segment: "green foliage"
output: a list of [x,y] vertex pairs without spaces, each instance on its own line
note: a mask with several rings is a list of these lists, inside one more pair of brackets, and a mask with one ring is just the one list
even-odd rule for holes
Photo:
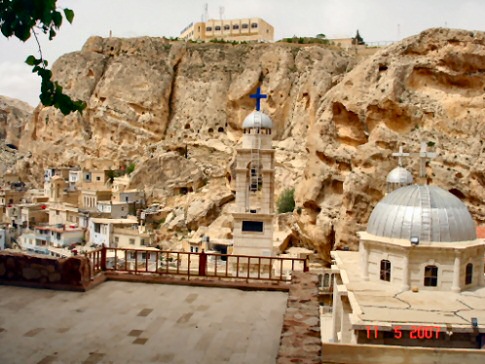
[[110,169],[107,173],[107,176],[111,184],[112,183],[113,183],[115,178],[118,177],[128,174],[131,174],[135,169],[135,163],[130,163],[127,168],[126,166],[121,169],[118,169],[114,170]]
[[280,195],[277,202],[277,209],[278,213],[282,213],[291,212],[294,210],[295,206],[294,193],[294,189],[285,189]]
[[[62,24],[63,18],[61,11],[59,11],[56,5],[56,0],[31,1],[19,0],[0,0],[0,27],[2,34],[6,37],[14,36],[24,42],[30,38],[34,27],[40,30],[45,34],[49,34],[49,40],[52,40],[56,35],[58,30]],[[74,12],[69,9],[63,9],[64,15],[69,23],[72,23],[74,16]]]
[[352,44],[357,45],[365,45],[365,43],[359,32],[359,30],[357,30],[356,35],[353,39],[352,37]]
[[[300,44],[329,44],[329,40],[325,38],[325,34],[320,34],[315,37],[297,37],[295,36],[291,38],[284,38],[277,42],[293,43]],[[324,37],[319,37],[322,36]]]
[[63,21],[63,14],[68,22],[72,23],[74,16],[74,12],[69,9],[58,9],[56,4],[57,0],[37,0],[33,1],[19,0],[0,0],[0,29],[2,34],[7,38],[14,36],[25,43],[33,34],[38,44],[39,48],[40,58],[37,58],[32,55],[28,56],[25,62],[29,65],[33,67],[32,72],[37,74],[42,78],[41,85],[40,101],[46,106],[53,106],[58,109],[65,115],[75,111],[82,112],[87,105],[81,100],[73,101],[70,97],[63,93],[63,88],[58,83],[51,80],[52,76],[52,72],[47,68],[48,62],[43,59],[41,50],[36,31],[39,30],[48,36],[50,41],[54,38]]
[[116,178],[116,173],[117,171],[111,169],[107,172],[107,176],[108,178],[110,183],[113,183],[114,181],[115,176]]
[[127,175],[128,174],[131,174],[135,169],[135,165],[136,167],[135,163],[130,163],[126,170]]

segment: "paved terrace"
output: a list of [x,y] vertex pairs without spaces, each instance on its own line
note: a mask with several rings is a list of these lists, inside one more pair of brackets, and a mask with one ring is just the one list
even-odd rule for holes
[[155,284],[108,281],[85,293],[56,291],[5,286],[0,286],[0,364],[105,363],[258,363],[274,363],[277,355],[288,293],[277,292],[245,291],[230,289],[193,287]]

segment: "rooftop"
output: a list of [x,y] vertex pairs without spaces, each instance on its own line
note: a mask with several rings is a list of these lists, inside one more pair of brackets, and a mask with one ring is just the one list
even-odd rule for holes
[[288,294],[279,292],[242,291],[233,289],[209,288],[109,281],[85,293],[44,290],[5,286],[0,286],[2,318],[0,322],[0,363],[35,363],[74,362],[99,363],[104,362],[129,363],[216,363],[220,362],[243,363],[273,363],[276,359]]
[[398,287],[382,282],[363,281],[360,270],[360,257],[358,252],[344,251],[336,251],[332,253],[341,271],[342,280],[346,287],[353,310],[351,317],[352,324],[363,328],[369,325],[376,325],[390,328],[394,325],[401,325],[405,327],[415,325],[436,325],[441,326],[452,325],[454,331],[471,330],[471,317],[477,317],[482,331],[485,320],[485,287],[473,290],[459,292],[421,291],[417,292],[403,291]]

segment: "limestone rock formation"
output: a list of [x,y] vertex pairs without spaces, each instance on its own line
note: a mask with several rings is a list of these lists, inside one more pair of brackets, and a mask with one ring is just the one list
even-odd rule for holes
[[[62,56],[53,66],[54,75],[68,93],[87,102],[85,113],[66,116],[49,107],[37,107],[31,120],[26,124],[20,140],[20,150],[33,153],[20,167],[40,180],[44,168],[52,164],[113,167],[132,162],[136,164],[131,187],[145,189],[148,199],[162,203],[166,211],[172,208],[161,228],[161,236],[169,237],[171,231],[190,230],[220,224],[219,214],[227,216],[233,180],[234,150],[240,140],[242,119],[255,107],[249,96],[260,85],[269,96],[261,108],[274,120],[273,136],[276,153],[276,194],[286,187],[295,187],[297,204],[292,220],[283,231],[287,238],[317,250],[328,260],[330,248],[356,247],[358,230],[364,229],[372,208],[385,193],[385,176],[397,164],[390,155],[403,144],[406,151],[417,152],[421,141],[429,143],[440,156],[427,164],[428,180],[447,189],[466,202],[477,222],[485,222],[485,165],[483,141],[485,137],[484,107],[485,33],[443,29],[432,29],[383,49],[357,64],[355,55],[321,45],[273,44],[192,44],[147,37],[127,39],[91,37],[81,51]],[[417,160],[409,160],[409,167],[417,178]]]
[[[18,165],[21,170],[27,169],[29,165],[27,156],[17,150],[24,126],[32,116],[33,107],[26,103],[20,100],[14,99],[4,96],[0,96],[0,181],[3,181],[3,176],[7,171],[16,172]],[[26,175],[25,182],[29,181]]]
[[[91,37],[81,51],[65,55],[55,62],[52,73],[70,96],[85,100],[88,106],[82,115],[73,114],[66,117],[53,108],[39,106],[24,131],[21,143],[22,150],[31,151],[33,156],[29,168],[34,175],[41,176],[43,170],[52,163],[107,168],[135,162],[131,188],[144,188],[148,199],[175,208],[161,228],[170,231],[181,229],[193,230],[211,223],[233,197],[230,190],[232,176],[228,166],[234,155],[234,148],[242,134],[241,125],[246,115],[254,109],[254,101],[248,97],[260,84],[269,97],[262,110],[273,118],[275,124],[274,135],[277,146],[277,193],[283,188],[290,187],[302,174],[305,161],[304,143],[308,129],[313,123],[317,105],[339,76],[346,72],[353,58],[339,50],[332,50],[320,45],[262,44],[233,45],[229,44],[195,44],[169,41],[159,38],[142,38],[126,39]],[[190,207],[185,201],[190,196]],[[205,191],[209,181],[210,192]]]
[[34,108],[28,104],[20,100],[14,99],[4,96],[0,96],[0,139],[4,139],[6,144],[10,144],[18,147],[22,131],[29,118],[31,117]]
[[[315,117],[316,121],[309,131],[307,145],[309,153],[303,180],[297,187],[296,194],[297,205],[303,208],[297,222],[302,240],[315,243],[326,253],[335,246],[355,248],[357,241],[356,232],[365,228],[371,210],[385,192],[385,177],[397,162],[391,155],[402,144],[407,152],[418,152],[420,142],[429,143],[439,156],[427,164],[427,180],[449,190],[465,202],[477,222],[485,222],[485,144],[485,33],[445,29],[431,29],[383,49],[357,66],[320,101]],[[418,171],[418,160],[407,161],[416,179]]]

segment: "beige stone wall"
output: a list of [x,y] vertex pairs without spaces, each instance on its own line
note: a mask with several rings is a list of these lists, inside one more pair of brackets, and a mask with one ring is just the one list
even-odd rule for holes
[[188,27],[181,33],[180,38],[187,40],[197,40],[208,41],[212,39],[223,39],[227,41],[259,41],[272,42],[274,39],[274,28],[267,22],[260,18],[244,18],[240,19],[220,20],[211,19],[206,22],[198,22]]
[[[150,244],[150,238],[148,234],[140,234],[137,229],[121,228],[115,228],[113,229],[112,242],[115,247],[136,248],[142,248]],[[142,245],[142,238],[144,241],[144,245]]]
[[[234,214],[234,228],[233,232],[234,236],[234,248],[233,253],[237,255],[269,256],[273,255],[273,223],[272,225],[273,215],[265,215],[248,213],[246,214]],[[263,221],[263,232],[254,232],[242,231],[242,221]]]
[[288,297],[288,302],[287,309],[285,313],[279,349],[276,364],[304,363],[321,363],[321,354],[322,347],[320,335],[319,307],[317,286],[318,278],[316,274],[297,272],[292,273],[292,279]]
[[[456,291],[470,289],[479,285],[483,285],[483,258],[485,251],[485,246],[473,246],[466,248],[454,249],[453,244],[459,247],[459,243],[450,243],[450,248],[444,248],[429,246],[405,247],[379,242],[363,241],[360,248],[361,260],[363,266],[362,275],[367,275],[365,266],[367,263],[367,273],[369,281],[377,281],[394,285],[400,284],[407,289],[415,287],[427,290],[452,290]],[[438,269],[438,283],[437,287],[424,286],[424,272],[427,265],[435,265]],[[389,260],[391,264],[391,282],[380,280],[380,260]],[[471,285],[465,285],[466,267],[468,263],[473,263],[473,278]],[[454,272],[458,266],[458,273]],[[459,260],[456,262],[457,256]]]
[[89,261],[86,257],[82,256],[58,259],[49,257],[37,257],[16,253],[0,252],[0,284],[6,284],[55,289],[80,290],[86,290],[90,282],[90,275]]
[[485,361],[485,351],[458,349],[440,349],[438,352],[437,349],[400,346],[366,345],[336,344],[332,343],[324,343],[322,350],[322,363],[357,364],[384,364],[395,363],[418,364],[429,363],[454,364],[458,363],[469,364],[481,363]]

